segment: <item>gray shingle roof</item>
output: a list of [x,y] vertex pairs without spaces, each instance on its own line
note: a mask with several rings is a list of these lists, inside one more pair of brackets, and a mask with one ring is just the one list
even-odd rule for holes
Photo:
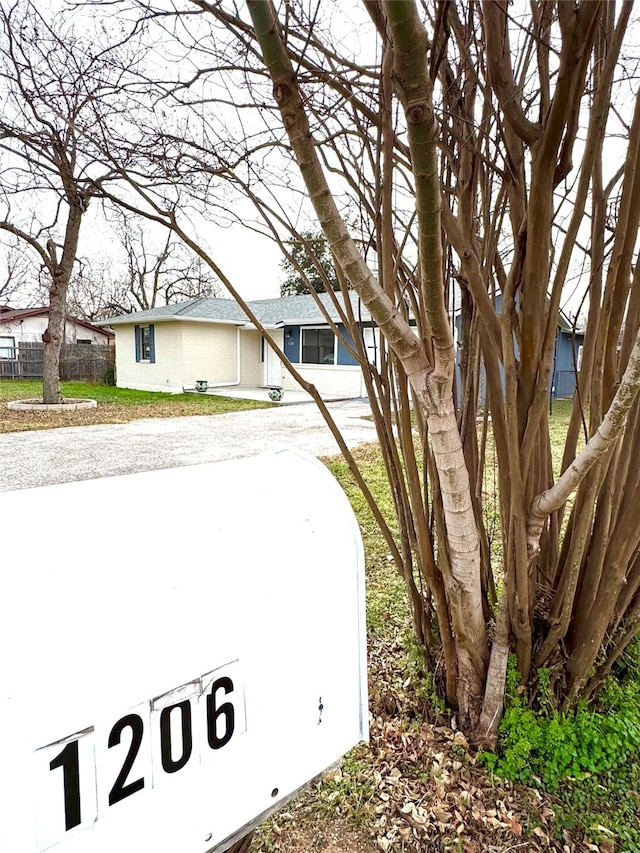
[[235,301],[229,299],[209,298],[194,299],[141,311],[115,316],[101,322],[106,325],[116,325],[130,323],[141,323],[159,320],[177,319],[182,318],[217,320],[236,322],[240,324],[246,321],[246,317]]
[[[119,315],[102,321],[101,325],[114,325],[151,322],[166,320],[193,320],[244,324],[250,322],[239,305],[233,299],[209,298],[200,298],[124,315]],[[248,305],[260,321],[266,325],[276,325],[294,323],[326,323],[325,318],[311,295],[299,295],[279,298],[249,301]],[[370,318],[369,311],[362,305],[358,306],[358,297],[353,293],[349,293],[355,316],[367,322]],[[338,320],[339,316],[331,301],[330,294],[320,294],[320,299],[327,309],[332,320]],[[337,294],[338,299],[342,302],[342,294]]]

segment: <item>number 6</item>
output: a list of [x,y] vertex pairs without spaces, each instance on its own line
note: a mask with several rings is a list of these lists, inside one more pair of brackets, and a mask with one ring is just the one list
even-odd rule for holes
[[[232,702],[225,702],[216,708],[216,695],[218,690],[223,689],[225,694],[233,693],[234,687],[232,680],[228,677],[221,677],[212,684],[211,691],[207,698],[207,730],[209,746],[213,749],[219,749],[228,743],[233,734],[235,726],[235,710]],[[224,717],[225,723],[224,734],[219,738],[217,731],[220,716]]]

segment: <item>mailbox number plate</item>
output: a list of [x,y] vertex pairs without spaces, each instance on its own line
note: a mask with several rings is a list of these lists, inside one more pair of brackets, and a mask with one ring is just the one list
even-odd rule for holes
[[246,730],[246,711],[238,661],[234,661],[164,694],[133,707],[105,726],[91,726],[35,750],[36,771],[37,849],[43,851],[60,842],[70,833],[87,829],[119,804],[141,796],[142,792],[168,784],[173,779],[215,756],[216,752]]

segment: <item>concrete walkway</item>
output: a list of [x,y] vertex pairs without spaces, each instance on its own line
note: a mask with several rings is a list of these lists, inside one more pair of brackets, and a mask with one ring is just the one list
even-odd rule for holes
[[[270,402],[269,388],[263,387],[251,387],[244,386],[238,387],[211,388],[204,392],[205,395]],[[279,405],[297,405],[301,403],[313,402],[312,396],[302,389],[292,390],[288,389],[283,391],[283,396]],[[323,402],[334,402],[348,400],[353,398],[337,395],[322,394]],[[193,390],[185,389],[186,393],[201,395]]]
[[[207,416],[140,420],[125,424],[65,428],[4,434],[0,435],[0,491],[23,489],[49,484],[97,478],[154,469],[175,467],[254,455],[271,447],[292,445],[317,456],[338,453],[338,447],[315,405],[305,402],[299,405]],[[371,411],[367,400],[351,400],[327,404],[349,447],[376,439],[374,424],[364,418]]]

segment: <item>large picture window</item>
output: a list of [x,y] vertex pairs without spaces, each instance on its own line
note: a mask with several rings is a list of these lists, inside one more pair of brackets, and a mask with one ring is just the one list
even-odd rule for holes
[[0,359],[15,359],[15,338],[12,336],[0,336]]
[[329,365],[335,365],[335,354],[336,350],[334,333],[330,329],[302,328],[302,363],[308,364]]

